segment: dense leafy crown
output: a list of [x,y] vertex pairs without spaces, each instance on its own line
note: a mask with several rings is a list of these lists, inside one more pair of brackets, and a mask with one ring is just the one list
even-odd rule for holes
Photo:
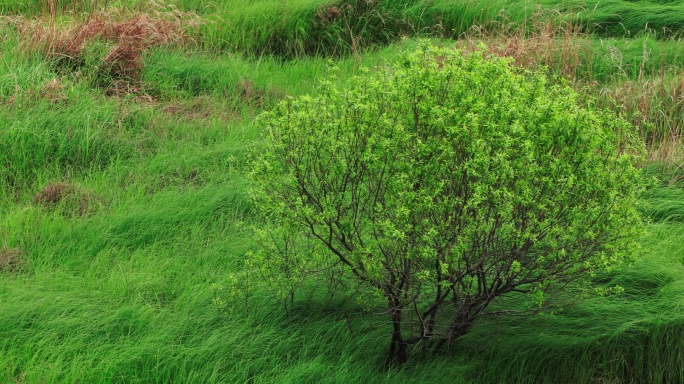
[[325,271],[330,280],[356,279],[385,299],[398,335],[390,352],[405,361],[403,346],[413,341],[403,336],[407,327],[419,341],[453,339],[466,332],[494,298],[510,292],[526,292],[540,295],[556,282],[566,281],[620,262],[631,247],[641,225],[634,203],[642,186],[640,172],[633,166],[641,149],[628,123],[610,113],[579,107],[576,92],[561,84],[549,84],[545,77],[512,68],[506,60],[486,57],[482,52],[470,53],[423,44],[417,51],[403,55],[393,66],[352,79],[343,90],[333,86],[333,79],[324,80],[320,96],[288,99],[258,120],[268,137],[251,164],[255,198],[268,223],[257,232],[262,248],[253,258],[283,295],[292,292],[311,271]]

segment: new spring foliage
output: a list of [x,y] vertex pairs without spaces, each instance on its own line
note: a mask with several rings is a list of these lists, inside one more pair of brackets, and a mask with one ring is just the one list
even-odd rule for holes
[[393,324],[388,363],[408,361],[411,344],[426,350],[438,350],[469,331],[476,319],[487,313],[488,306],[502,295],[529,294],[537,303],[554,286],[618,264],[629,254],[641,226],[635,203],[644,182],[634,165],[643,149],[630,125],[611,113],[578,107],[577,94],[565,85],[549,83],[544,76],[515,69],[505,60],[486,57],[483,52],[466,53],[425,43],[386,68],[354,78],[342,90],[323,80],[320,97],[289,98],[257,120],[267,139],[251,161],[252,194],[267,222],[256,231],[261,248],[251,258],[278,295],[291,298],[306,277],[320,271],[330,287],[349,281],[361,282],[360,292],[381,299]]

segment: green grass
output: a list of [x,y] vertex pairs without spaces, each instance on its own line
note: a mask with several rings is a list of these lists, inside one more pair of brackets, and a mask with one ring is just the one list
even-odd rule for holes
[[680,341],[684,324],[681,310],[684,303],[679,298],[683,288],[682,245],[681,224],[651,224],[642,242],[643,256],[631,265],[602,279],[608,285],[618,284],[626,290],[623,294],[605,297],[597,297],[564,307],[555,315],[534,316],[523,320],[497,319],[482,325],[467,339],[475,345],[483,343],[482,351],[491,369],[478,373],[479,382],[497,382],[497,377],[506,382],[594,382],[600,380],[611,382],[680,382],[684,376],[680,363],[684,350]]
[[[681,362],[684,355],[684,234],[682,192],[677,171],[655,170],[664,183],[645,197],[642,211],[650,220],[635,263],[596,279],[596,285],[622,285],[624,294],[587,299],[558,307],[554,314],[486,318],[446,353],[431,361],[417,361],[403,369],[386,372],[381,368],[389,337],[385,319],[351,303],[323,303],[318,294],[303,295],[289,314],[261,287],[250,293],[247,309],[239,296],[221,313],[213,304],[212,283],[227,285],[231,275],[245,278],[244,254],[253,247],[246,224],[256,224],[244,174],[247,149],[260,139],[251,120],[286,95],[316,94],[318,81],[330,63],[315,52],[351,53],[349,40],[330,46],[334,33],[312,45],[304,42],[313,36],[306,21],[324,1],[290,2],[280,8],[266,1],[237,3],[185,1],[178,4],[220,21],[203,27],[204,48],[180,49],[162,47],[146,53],[140,85],[143,95],[106,96],[106,89],[91,80],[97,69],[85,67],[79,74],[59,72],[53,63],[23,47],[12,23],[2,21],[0,77],[0,249],[20,249],[25,264],[22,272],[0,272],[0,382],[17,383],[111,382],[132,383],[283,382],[448,383],[681,382],[684,378]],[[682,67],[678,41],[643,36],[638,39],[592,39],[596,54],[584,70],[605,74],[606,82],[637,79],[645,45],[651,53],[654,73],[664,66]],[[359,41],[375,49],[336,59],[342,84],[362,66],[376,67],[416,45],[415,40],[384,41],[359,23]],[[448,14],[454,29],[465,29],[480,17],[496,17],[495,5],[478,13],[475,2],[434,2],[424,17]],[[86,196],[90,208],[85,215],[67,200],[51,204],[39,204],[34,197],[56,182],[72,185]],[[40,2],[0,1],[0,13],[39,14]],[[379,2],[395,15],[418,15],[425,10],[421,2]],[[262,56],[271,36],[281,36],[290,55]],[[613,76],[609,45],[619,48],[625,77]],[[430,33],[449,24],[411,24],[418,31]],[[621,5],[637,9],[638,3],[608,2],[606,7]],[[341,20],[336,33],[347,30]]]
[[662,39],[678,40],[684,27],[684,5],[671,3],[663,4],[647,1],[630,2],[622,0],[602,1],[568,1],[546,0],[542,2],[462,0],[457,1],[439,0],[381,0],[373,2],[350,0],[304,0],[283,2],[268,0],[241,0],[237,4],[233,1],[208,3],[180,2],[180,8],[199,12],[211,20],[201,28],[201,39],[207,47],[256,54],[271,54],[286,58],[299,57],[303,55],[337,56],[385,45],[404,36],[426,36],[455,38],[470,32],[474,27],[483,26],[488,30],[503,31],[519,28],[531,29],[541,20],[565,27],[569,23],[602,38],[652,36]]
[[[198,30],[197,37],[206,49],[241,52],[255,55],[270,54],[286,59],[310,55],[335,56],[354,54],[397,41],[403,36],[425,36],[455,38],[478,26],[493,30],[504,30],[521,27],[531,29],[540,20],[547,20],[556,25],[565,25],[569,22],[603,38],[612,37],[622,38],[649,35],[662,39],[680,39],[684,25],[684,4],[670,1],[644,0],[637,1],[619,0],[562,0],[523,1],[503,0],[490,1],[476,0],[379,0],[375,1],[339,0],[226,0],[206,1],[176,0],[163,3],[183,11],[197,13],[207,20]],[[43,15],[86,14],[107,6],[115,8],[125,7],[135,10],[156,9],[149,2],[134,0],[99,1],[95,0],[70,0],[30,1],[0,0],[0,14],[23,15]]]
[[254,292],[247,317],[239,305],[229,314],[219,314],[211,304],[210,283],[223,281],[228,273],[241,271],[242,256],[250,246],[247,233],[237,223],[250,216],[250,205],[244,194],[245,185],[239,173],[229,173],[224,181],[197,187],[170,186],[152,194],[129,187],[128,193],[117,193],[124,201],[112,204],[108,212],[86,220],[71,219],[23,206],[5,215],[1,227],[10,245],[24,248],[31,260],[31,272],[0,280],[0,328],[4,336],[0,361],[3,382],[23,377],[26,382],[211,382],[241,382],[253,377],[258,382],[389,382],[398,381],[451,382],[498,382],[502,379],[519,382],[582,382],[599,377],[648,382],[681,376],[682,337],[684,278],[681,256],[684,242],[681,224],[652,224],[643,242],[644,258],[607,278],[611,284],[618,283],[627,291],[621,295],[596,298],[566,307],[554,315],[488,319],[452,348],[453,352],[432,362],[421,362],[402,371],[385,373],[380,370],[387,332],[381,320],[354,308],[316,308],[315,300],[301,312],[288,315],[263,291]]

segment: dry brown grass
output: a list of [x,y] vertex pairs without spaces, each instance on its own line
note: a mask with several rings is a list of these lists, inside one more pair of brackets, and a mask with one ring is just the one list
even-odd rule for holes
[[43,85],[40,89],[38,93],[40,98],[48,101],[53,104],[58,104],[63,102],[67,100],[66,90],[64,85],[58,78],[54,78],[54,79]]
[[56,183],[54,184],[49,184],[36,194],[33,199],[34,203],[38,204],[51,205],[56,204],[63,200],[66,197],[75,194],[75,188],[73,185],[64,183]]
[[662,74],[651,76],[643,76],[637,81],[632,80],[624,81],[598,87],[599,95],[599,105],[619,111],[631,120],[633,124],[640,128],[641,133],[647,145],[660,155],[664,153],[676,153],[672,149],[673,143],[680,143],[684,132],[684,69],[674,75]]
[[27,260],[24,254],[20,249],[2,247],[4,248],[0,248],[0,273],[16,273],[21,271],[25,268]]
[[234,112],[229,108],[217,108],[210,98],[206,96],[198,96],[189,101],[180,101],[167,103],[161,107],[161,111],[177,119],[188,120],[204,120],[214,118],[220,119],[224,121],[229,121],[236,117]]
[[266,95],[264,91],[256,86],[252,80],[241,79],[237,81],[235,88],[235,95],[243,101],[252,106],[256,108],[260,108],[264,105],[265,97]]
[[98,204],[92,204],[98,200],[94,194],[83,190],[75,185],[61,182],[48,184],[35,194],[32,200],[34,204],[39,205],[51,210],[58,209],[63,214],[67,216],[85,216],[94,213]]
[[87,46],[96,41],[107,42],[111,46],[108,52],[101,58],[101,71],[114,80],[139,80],[140,74],[143,64],[143,53],[151,48],[166,45],[184,46],[192,42],[191,31],[201,23],[199,17],[193,14],[180,12],[175,7],[151,2],[154,6],[145,12],[124,10],[101,10],[87,14],[83,19],[76,15],[66,18],[67,22],[56,23],[54,16],[56,11],[50,8],[47,15],[34,19],[22,19],[17,24],[17,28],[25,40],[27,49],[43,53],[60,67],[74,69],[82,66],[85,62],[84,56]]
[[517,66],[534,69],[545,67],[552,69],[554,74],[570,79],[578,79],[583,67],[592,56],[592,40],[584,27],[570,20],[564,23],[559,24],[540,12],[528,24],[514,30],[505,23],[483,25],[473,27],[469,33],[465,35],[462,41],[467,49],[474,49],[483,41],[486,45],[488,52],[496,56],[512,58]]
[[317,12],[317,18],[325,24],[329,23],[337,19],[342,13],[340,9],[333,4],[331,4],[324,6],[320,7]]
[[56,77],[40,86],[30,87],[22,92],[18,91],[10,96],[2,98],[0,96],[0,105],[7,106],[22,106],[31,105],[32,102],[36,100],[45,100],[52,104],[60,104],[66,102],[68,99],[66,88],[60,78]]

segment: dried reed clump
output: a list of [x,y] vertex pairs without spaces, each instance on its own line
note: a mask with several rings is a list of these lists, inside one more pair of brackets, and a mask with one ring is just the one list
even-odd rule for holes
[[29,20],[18,23],[19,32],[24,36],[29,49],[36,50],[48,56],[60,67],[77,68],[85,63],[84,57],[86,46],[95,41],[103,41],[112,45],[108,52],[101,58],[101,69],[114,79],[138,80],[143,63],[142,58],[144,52],[150,48],[162,45],[185,45],[192,41],[190,31],[199,24],[199,17],[190,13],[182,13],[172,7],[166,7],[161,11],[155,10],[151,13],[116,11],[101,11],[90,14],[83,20],[72,19],[72,24],[57,25],[52,20],[47,22],[43,19]]
[[511,58],[516,65],[530,69],[549,68],[555,74],[570,80],[580,80],[586,70],[586,64],[591,61],[593,54],[591,35],[586,32],[586,28],[570,19],[559,24],[556,12],[550,15],[538,11],[530,22],[516,28],[504,23],[492,23],[472,27],[470,32],[465,34],[462,43],[467,50],[476,49],[481,42],[485,42],[487,51],[494,56]]
[[667,153],[674,153],[671,149],[672,143],[680,141],[684,132],[684,69],[674,75],[664,73],[648,77],[641,75],[639,80],[630,80],[604,86],[600,89],[599,105],[605,107],[619,110],[639,128],[647,144],[660,155]]
[[235,95],[248,104],[253,106],[257,108],[261,108],[264,104],[265,92],[261,89],[257,88],[253,81],[249,80],[241,79],[237,81],[235,88]]
[[59,208],[60,212],[68,216],[83,216],[87,215],[93,211],[95,207],[91,202],[94,200],[93,194],[82,190],[74,185],[66,183],[53,183],[46,186],[33,196],[33,203],[51,209],[55,209]]
[[34,203],[49,205],[58,203],[66,197],[75,193],[75,188],[73,185],[64,183],[57,183],[55,184],[49,184],[43,189],[35,195],[33,199]]
[[0,249],[0,273],[14,273],[19,272],[25,267],[26,263],[26,259],[24,253],[19,249],[14,248],[14,249],[4,247]]
[[45,100],[52,104],[59,104],[64,103],[69,99],[66,91],[66,87],[59,77],[56,77],[51,80],[41,85],[36,85],[29,87],[23,92],[16,92],[6,97],[0,96],[0,106],[14,106],[19,107],[26,106],[30,106],[33,101],[40,100]]
[[187,102],[182,102],[168,103],[161,108],[162,112],[168,114],[177,119],[184,119],[195,120],[193,119],[203,120],[211,118],[218,118],[227,121],[233,118],[234,112],[229,109],[231,108],[221,108],[217,109],[208,97],[204,96],[198,96]]

